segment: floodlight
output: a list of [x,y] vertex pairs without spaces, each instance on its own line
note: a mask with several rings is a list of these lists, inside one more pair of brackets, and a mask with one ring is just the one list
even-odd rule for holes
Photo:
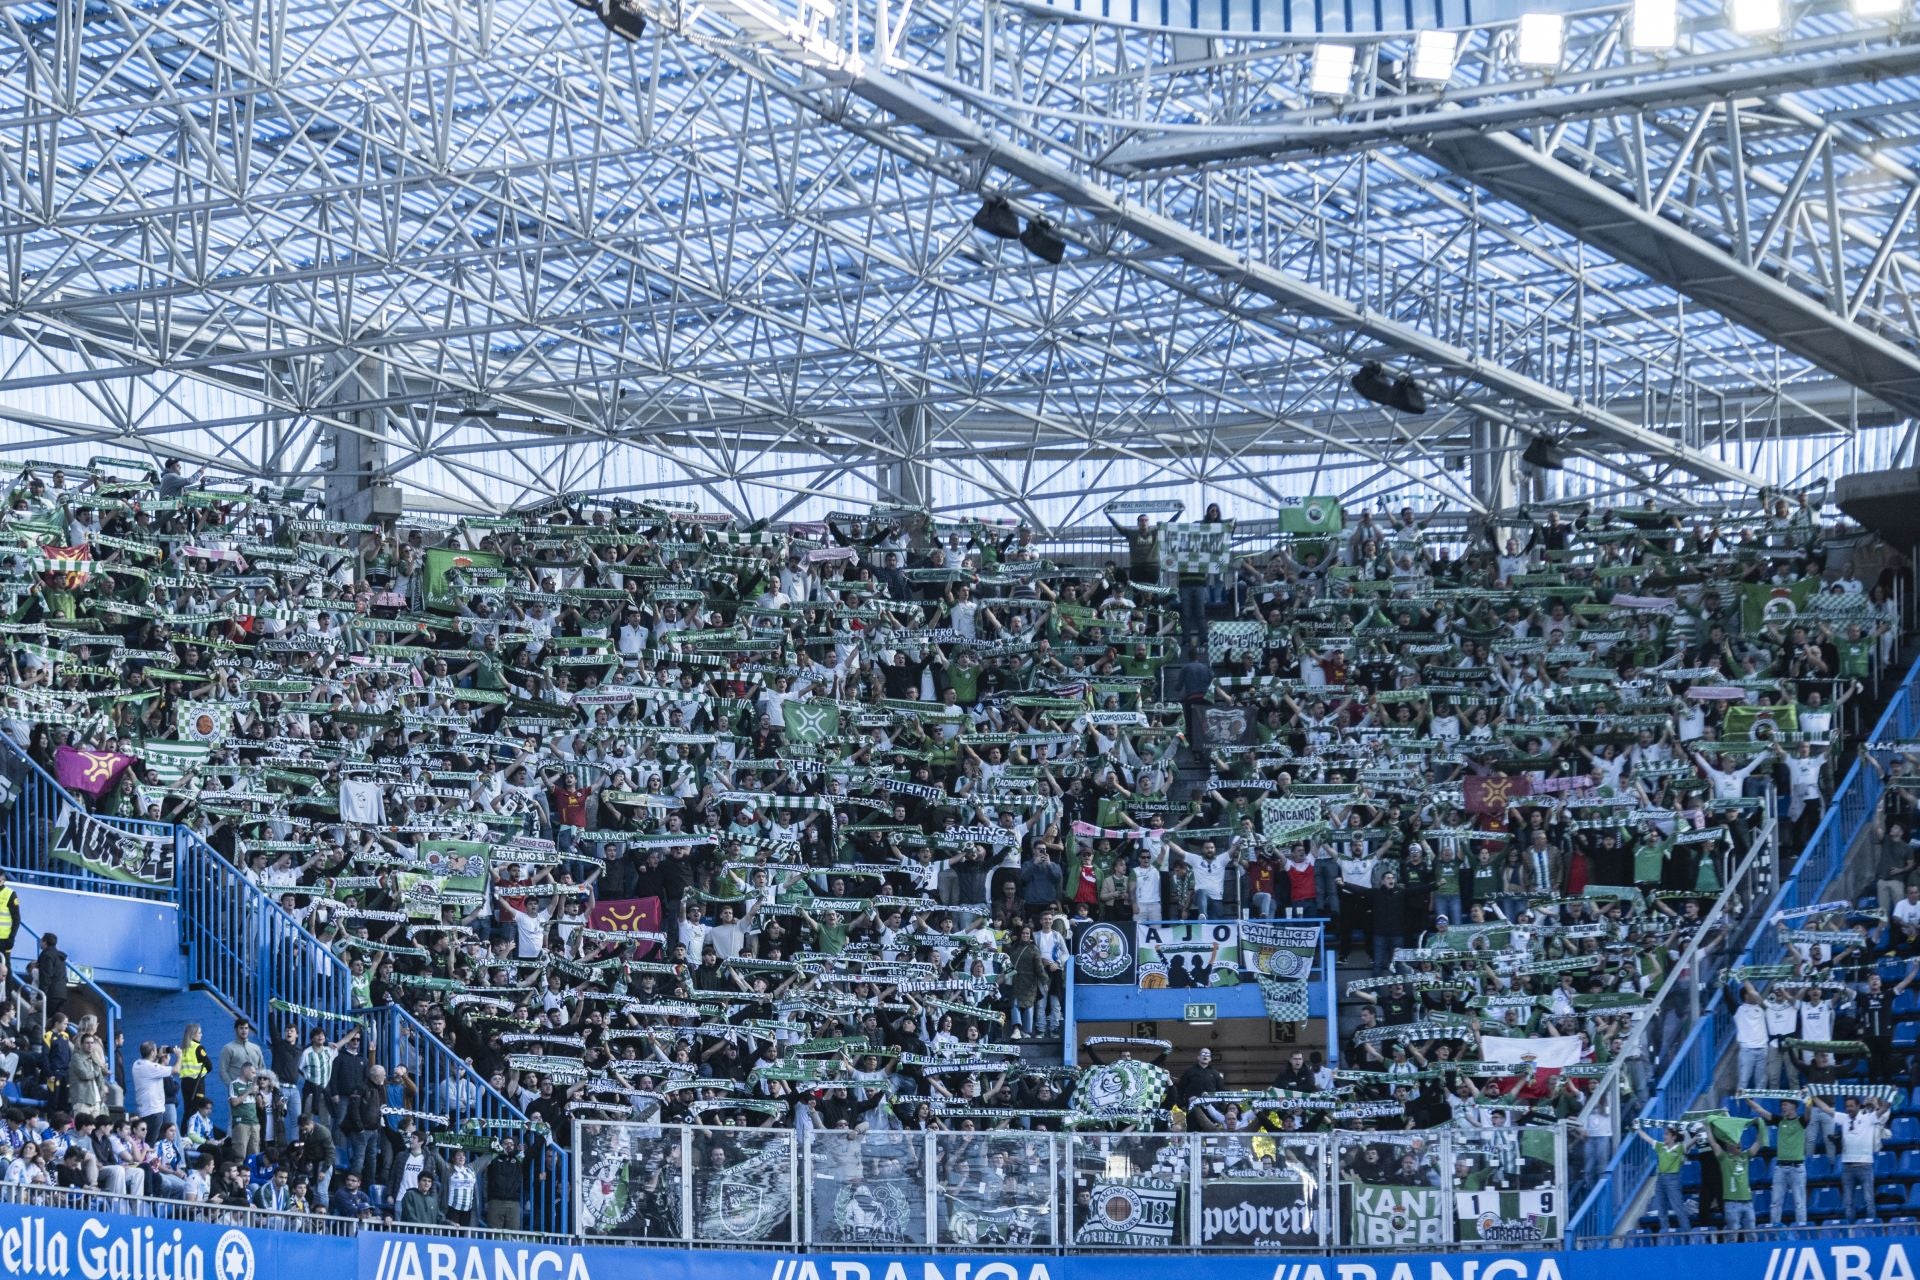
[[1633,0],[1630,25],[1630,39],[1632,48],[1638,51],[1663,51],[1673,49],[1678,43],[1678,23],[1677,0]]
[[1436,29],[1423,29],[1416,36],[1408,77],[1415,82],[1444,86],[1453,76],[1458,47],[1458,36],[1454,32]]
[[1749,36],[1778,34],[1784,24],[1784,10],[1781,0],[1728,0],[1728,17],[1730,26],[1737,34]]
[[1017,215],[1005,199],[992,197],[984,200],[982,206],[972,218],[973,226],[999,239],[1008,240],[1019,239],[1021,232],[1020,223]]
[[1849,7],[1854,17],[1862,19],[1892,19],[1901,17],[1908,7],[1910,0],[1849,0]]
[[1352,45],[1333,43],[1320,43],[1313,47],[1309,72],[1309,89],[1313,95],[1329,98],[1345,98],[1351,96],[1353,75],[1355,66],[1355,51]]
[[1520,17],[1516,31],[1514,49],[1514,63],[1521,67],[1545,69],[1558,69],[1562,62],[1564,49],[1564,23],[1561,15],[1552,13],[1527,13]]

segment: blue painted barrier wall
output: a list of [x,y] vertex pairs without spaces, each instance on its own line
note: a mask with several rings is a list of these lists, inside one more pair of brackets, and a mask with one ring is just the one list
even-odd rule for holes
[[38,933],[57,933],[73,962],[89,969],[96,983],[178,991],[187,984],[186,961],[182,954],[178,906],[140,897],[120,897],[20,882],[13,885],[21,900],[22,919]]

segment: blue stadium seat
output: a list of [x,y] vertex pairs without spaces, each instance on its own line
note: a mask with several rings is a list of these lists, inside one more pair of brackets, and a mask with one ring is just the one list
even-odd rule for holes
[[1838,1215],[1840,1208],[1839,1191],[1834,1187],[1822,1187],[1811,1190],[1809,1198],[1810,1215],[1817,1217]]
[[1893,1013],[1897,1016],[1901,1015],[1920,1014],[1920,989],[1911,988],[1895,996],[1892,1007]]
[[1891,1141],[1896,1145],[1909,1145],[1920,1144],[1920,1118],[1909,1116],[1902,1116],[1895,1119],[1891,1127]]
[[1837,1163],[1831,1156],[1812,1156],[1807,1162],[1807,1175],[1810,1182],[1831,1181],[1838,1179]]
[[1896,1171],[1899,1176],[1908,1177],[1920,1177],[1920,1150],[1908,1150],[1898,1154]]
[[1895,1024],[1893,1036],[1893,1045],[1897,1048],[1911,1049],[1920,1043],[1920,1022],[1906,1021]]

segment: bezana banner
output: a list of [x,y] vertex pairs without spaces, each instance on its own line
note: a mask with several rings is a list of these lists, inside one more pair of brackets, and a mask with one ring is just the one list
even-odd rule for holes
[[1438,1188],[1372,1184],[1353,1182],[1342,1185],[1342,1196],[1349,1206],[1347,1244],[1366,1247],[1403,1247],[1408,1245],[1449,1243],[1449,1232],[1442,1192]]
[[1204,1180],[1200,1190],[1201,1208],[1200,1244],[1205,1247],[1260,1249],[1321,1247],[1323,1243],[1314,1188],[1297,1180],[1228,1178]]

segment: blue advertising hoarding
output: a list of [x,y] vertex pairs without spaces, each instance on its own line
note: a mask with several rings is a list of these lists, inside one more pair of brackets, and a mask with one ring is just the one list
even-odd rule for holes
[[[623,1280],[643,1267],[648,1280],[1139,1280],[1143,1255],[839,1254],[590,1246],[365,1232],[352,1237],[174,1221],[136,1215],[0,1204],[0,1276],[56,1280],[278,1280],[290,1276],[331,1280]],[[1163,1280],[1584,1280],[1639,1280],[1668,1268],[1705,1269],[1720,1280],[1913,1280],[1920,1235],[1879,1239],[1836,1236],[1822,1241],[1555,1251],[1343,1256],[1303,1254],[1159,1255],[1149,1260]]]

